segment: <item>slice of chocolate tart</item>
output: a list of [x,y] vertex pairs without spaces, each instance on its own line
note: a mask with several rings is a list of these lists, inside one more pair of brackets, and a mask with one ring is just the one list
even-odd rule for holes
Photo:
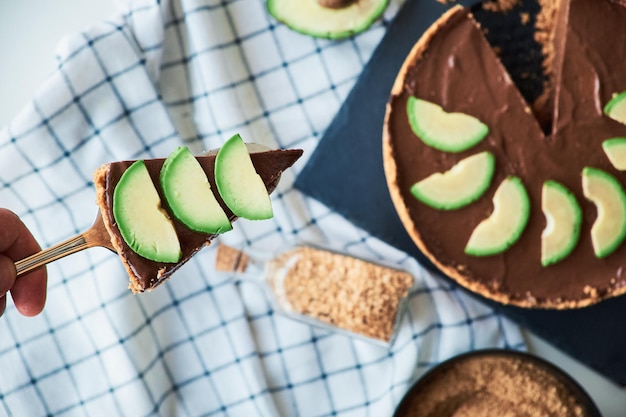
[[[469,289],[495,301],[525,307],[560,308],[582,307],[625,292],[626,237],[626,174],[614,166],[606,153],[617,159],[621,138],[626,138],[626,93],[626,74],[620,68],[626,57],[626,50],[615,42],[626,33],[626,9],[623,2],[607,0],[560,0],[555,3],[551,84],[552,134],[545,135],[536,118],[482,33],[471,13],[460,7],[453,7],[438,20],[415,45],[398,74],[388,103],[383,137],[384,166],[391,197],[404,226],[419,248],[446,274]],[[444,209],[424,203],[463,194],[476,178],[489,178],[488,187],[473,187],[481,193],[453,203],[454,209]],[[463,161],[480,153],[493,155],[496,164],[491,175],[487,164],[472,164],[477,170],[471,171]],[[429,195],[415,194],[415,190],[428,189]],[[432,183],[443,184],[438,188],[425,186]],[[476,127],[486,125],[487,133]]]
[[[228,198],[239,187],[255,199],[269,200],[269,194],[275,190],[283,172],[294,164],[303,153],[298,149],[276,150],[260,150],[254,146],[244,147],[245,154],[243,161],[233,157],[223,157],[218,153],[227,148],[226,143],[220,150],[201,156],[183,158],[184,153],[177,150],[167,159],[149,159],[137,161],[120,161],[103,165],[94,174],[98,204],[106,227],[111,237],[111,241],[128,273],[130,280],[129,288],[135,293],[152,290],[163,282],[200,250],[209,244],[218,234],[230,230],[230,224],[240,217],[234,211],[239,212],[237,207],[229,207],[220,191]],[[210,221],[202,223],[198,217],[206,217]],[[216,171],[216,164],[228,165]],[[198,201],[205,202],[206,209],[198,205]],[[255,187],[262,187],[261,193],[253,191]],[[271,217],[271,207],[270,212],[259,219]],[[249,205],[253,207],[258,203],[252,200]],[[238,151],[229,151],[230,156]],[[225,225],[222,215],[228,220]],[[231,178],[220,178],[231,174]]]

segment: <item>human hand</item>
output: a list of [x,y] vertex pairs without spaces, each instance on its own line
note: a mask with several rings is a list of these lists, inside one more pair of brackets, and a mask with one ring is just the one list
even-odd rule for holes
[[45,304],[47,283],[47,275],[45,267],[38,269],[16,279],[15,261],[26,257],[40,250],[40,247],[28,229],[15,213],[9,210],[0,208],[0,317],[6,309],[7,296],[9,292],[18,311],[25,316],[35,316],[43,310]]

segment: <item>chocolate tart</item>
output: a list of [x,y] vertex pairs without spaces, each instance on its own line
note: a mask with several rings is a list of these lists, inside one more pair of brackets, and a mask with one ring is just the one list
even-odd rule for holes
[[[102,166],[94,173],[94,180],[96,188],[97,200],[104,223],[111,237],[111,241],[129,275],[130,281],[129,287],[135,294],[151,290],[161,284],[202,248],[209,245],[217,235],[200,233],[191,230],[184,225],[171,214],[171,210],[167,205],[159,179],[160,171],[166,159],[148,159],[144,162],[163,203],[163,207],[171,218],[180,242],[182,253],[180,261],[175,263],[166,263],[149,260],[139,255],[130,248],[124,240],[116,223],[113,213],[113,193],[123,173],[134,161],[122,161],[110,163]],[[263,181],[269,193],[273,192],[278,185],[282,172],[292,166],[302,156],[302,150],[296,149],[270,150],[258,152],[251,152],[250,156],[255,169]],[[214,175],[215,153],[196,157],[206,174],[215,196],[231,222],[238,219],[227,206],[217,192]]]
[[[622,185],[626,184],[626,174],[615,169],[602,150],[601,142],[610,137],[626,137],[626,127],[603,115],[603,107],[614,94],[626,90],[626,73],[620,69],[626,59],[626,50],[617,44],[620,34],[625,34],[626,8],[622,2],[607,0],[558,0],[551,11],[553,26],[547,39],[551,42],[549,95],[551,128],[546,135],[536,115],[522,96],[470,12],[459,6],[452,8],[430,27],[413,47],[400,70],[392,89],[386,112],[383,136],[383,156],[386,179],[393,203],[405,228],[417,246],[440,270],[463,286],[490,299],[522,307],[559,308],[578,308],[626,292],[626,243],[605,258],[595,258],[590,231],[597,216],[596,206],[584,197],[580,175],[584,167],[594,167],[611,173]],[[442,211],[424,205],[410,194],[411,185],[434,173],[447,171],[460,160],[482,151],[490,151],[496,158],[496,169],[490,188],[475,202],[458,210]],[[492,199],[498,185],[510,174],[519,177],[525,185],[530,199],[530,213],[527,225],[518,241],[506,251],[496,255],[479,257],[467,255],[464,248],[474,228],[493,211]],[[412,95],[439,105],[448,112],[459,112],[474,116],[489,126],[490,131],[485,139],[473,148],[457,153],[442,152],[428,146],[413,133],[407,115],[407,101]],[[545,267],[540,263],[541,236],[547,222],[541,208],[541,188],[545,180],[559,181],[572,191],[582,210],[582,220],[580,238],[572,253],[559,263]]]

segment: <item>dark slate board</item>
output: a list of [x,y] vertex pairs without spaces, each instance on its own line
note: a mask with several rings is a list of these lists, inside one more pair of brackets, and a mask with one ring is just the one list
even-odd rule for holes
[[[373,235],[410,254],[428,268],[434,268],[416,247],[403,228],[389,196],[383,171],[381,138],[385,107],[393,82],[404,59],[421,34],[449,7],[434,0],[407,0],[392,23],[344,104],[328,128],[315,151],[296,181],[296,188],[323,203]],[[621,385],[626,387],[626,333],[623,322],[626,315],[626,297],[614,298],[583,309],[563,311],[526,309],[502,305],[471,294],[563,351]],[[525,52],[530,45],[532,52],[520,55],[516,42],[526,43],[528,39],[520,41],[515,34],[525,37],[524,30],[530,26],[520,24],[519,10],[513,10],[493,20],[493,14],[476,10],[476,17],[482,25],[489,28],[488,39],[494,45],[515,46],[504,50],[502,60],[525,97],[530,100],[535,97],[542,80],[523,76],[537,70],[540,57],[535,45],[524,44]],[[457,3],[470,7],[476,2],[466,0]],[[532,13],[532,2],[526,1],[522,4]]]

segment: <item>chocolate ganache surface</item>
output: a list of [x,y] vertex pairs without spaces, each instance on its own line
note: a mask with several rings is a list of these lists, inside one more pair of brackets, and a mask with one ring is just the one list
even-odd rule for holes
[[[98,190],[99,204],[104,221],[111,236],[112,241],[130,276],[130,288],[135,292],[142,292],[153,288],[160,284],[201,249],[212,241],[217,235],[200,233],[190,230],[172,215],[170,215],[180,242],[182,254],[180,261],[176,263],[155,262],[142,257],[132,250],[123,239],[115,221],[112,210],[113,204],[113,192],[123,173],[134,161],[120,161],[105,165],[96,175],[96,186]],[[256,171],[262,179],[269,193],[273,192],[278,185],[282,172],[294,164],[302,154],[302,150],[289,149],[249,153]],[[205,172],[215,196],[231,222],[238,219],[227,206],[217,191],[214,176],[215,154],[196,157]],[[159,194],[164,208],[167,212],[171,213],[163,194],[159,179],[160,172],[165,159],[145,159],[145,164]]]
[[[581,175],[584,166],[599,168],[613,175],[622,185],[626,184],[626,174],[613,168],[600,146],[605,139],[626,136],[626,126],[604,116],[602,109],[614,94],[626,90],[626,72],[622,70],[626,57],[626,9],[622,2],[605,0],[560,1],[556,21],[552,133],[546,135],[470,13],[459,6],[444,14],[415,45],[396,79],[387,108],[383,142],[385,171],[392,199],[404,226],[419,248],[445,273],[466,287],[491,299],[524,307],[569,308],[585,306],[626,291],[626,243],[606,258],[596,259],[591,241],[590,230],[598,214],[596,206],[583,195]],[[465,255],[464,248],[474,228],[493,211],[492,197],[498,185],[509,175],[518,176],[527,188],[531,203],[529,223],[518,241],[506,251],[496,255],[480,257]],[[410,193],[410,186],[434,173],[447,171],[460,160],[482,151],[491,151],[495,157],[496,169],[490,188],[479,200],[458,210],[444,211],[433,209],[417,201]],[[441,105],[448,112],[460,112],[474,116],[486,123],[490,130],[486,138],[473,148],[459,153],[446,153],[429,147],[414,134],[409,124],[406,108],[410,95]],[[541,188],[546,180],[556,180],[571,190],[580,204],[583,214],[580,238],[573,252],[561,262],[545,267],[541,265],[541,236],[547,222],[541,208]]]

